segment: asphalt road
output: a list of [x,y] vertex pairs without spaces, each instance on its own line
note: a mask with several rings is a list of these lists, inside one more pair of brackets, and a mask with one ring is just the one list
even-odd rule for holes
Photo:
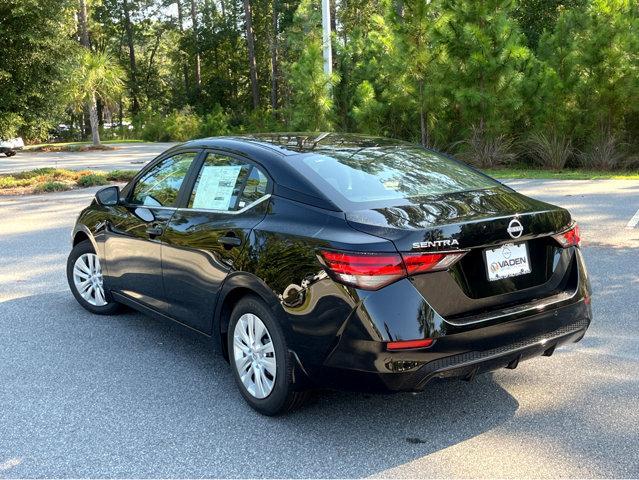
[[42,152],[20,151],[13,157],[6,157],[0,154],[0,174],[17,172],[46,167],[63,168],[79,170],[84,169],[92,169],[106,171],[110,171],[118,169],[137,170],[161,153],[176,143],[126,143],[122,144],[108,144],[114,150],[78,152]]
[[79,307],[67,289],[64,271],[71,227],[78,211],[89,202],[91,191],[83,190],[43,196],[0,198],[0,477],[500,477],[639,477],[639,228],[624,228],[639,207],[639,181],[570,182],[566,181],[516,181],[511,184],[523,192],[569,207],[582,225],[585,254],[594,288],[593,305],[595,319],[583,342],[558,349],[554,356],[527,361],[514,370],[503,370],[478,377],[472,382],[439,383],[420,395],[371,396],[334,392],[321,393],[306,408],[283,418],[264,418],[243,403],[223,359],[213,356],[205,342],[173,327],[134,313],[109,318],[93,316]]

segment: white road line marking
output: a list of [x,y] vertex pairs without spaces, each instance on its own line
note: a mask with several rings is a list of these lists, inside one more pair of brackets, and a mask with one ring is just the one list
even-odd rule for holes
[[637,211],[632,218],[631,218],[626,226],[627,229],[631,229],[636,227],[639,222],[639,210],[637,210]]

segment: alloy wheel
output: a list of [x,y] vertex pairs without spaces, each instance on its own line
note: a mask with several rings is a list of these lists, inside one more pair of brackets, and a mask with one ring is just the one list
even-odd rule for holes
[[103,283],[103,279],[100,262],[98,256],[93,253],[85,253],[77,258],[74,264],[73,271],[73,279],[76,290],[82,297],[85,301],[94,306],[104,306],[108,303],[105,298]]
[[241,381],[248,392],[254,397],[258,399],[266,398],[274,388],[277,371],[274,347],[269,331],[260,318],[251,313],[244,313],[238,320],[233,331],[233,346],[235,366]]

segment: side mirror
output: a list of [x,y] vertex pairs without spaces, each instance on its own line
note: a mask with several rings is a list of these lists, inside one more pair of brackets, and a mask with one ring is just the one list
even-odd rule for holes
[[97,201],[100,205],[107,206],[114,206],[120,204],[120,190],[118,186],[110,186],[102,189],[97,192],[95,196]]

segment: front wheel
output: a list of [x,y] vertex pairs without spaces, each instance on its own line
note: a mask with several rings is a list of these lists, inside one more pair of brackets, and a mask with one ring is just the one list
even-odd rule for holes
[[90,241],[86,240],[77,244],[72,250],[68,258],[67,265],[67,277],[69,286],[74,296],[80,305],[90,312],[97,314],[108,315],[116,313],[119,309],[120,305],[112,299],[109,293],[104,289],[102,270],[100,261]]
[[265,415],[275,415],[291,411],[303,403],[307,393],[294,390],[293,373],[293,362],[281,329],[268,306],[256,297],[249,296],[240,300],[232,312],[229,326],[228,343],[229,359],[236,383],[243,397],[252,408]]
[[8,150],[4,152],[7,157],[11,157],[15,155],[16,155],[17,152],[13,150]]

